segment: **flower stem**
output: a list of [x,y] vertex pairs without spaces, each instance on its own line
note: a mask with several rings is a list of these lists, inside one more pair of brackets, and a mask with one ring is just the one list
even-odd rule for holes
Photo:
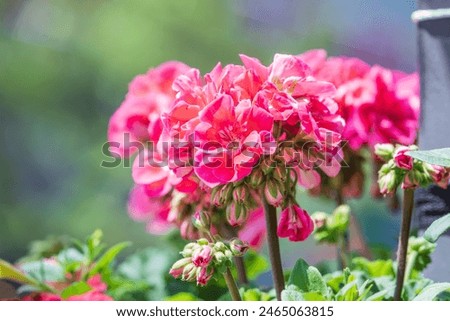
[[225,273],[223,274],[228,288],[233,301],[242,301],[240,294],[235,281],[229,268],[227,268]]
[[274,286],[276,292],[277,300],[281,302],[281,293],[284,289],[284,278],[281,260],[279,241],[277,233],[277,217],[276,208],[269,204],[263,196],[263,201],[265,216],[267,231],[267,235],[269,254],[272,270],[272,274]]
[[[244,259],[243,257],[234,257],[234,261],[237,273],[237,278],[240,284],[244,285],[248,284],[248,279],[245,266]],[[227,239],[231,239],[237,237],[237,234],[235,230],[231,226],[223,224],[219,225],[219,230],[223,237]]]
[[397,274],[396,287],[394,296],[394,300],[401,301],[401,296],[405,277],[405,273],[407,260],[407,253],[410,230],[412,215],[414,204],[414,189],[405,189],[404,193],[402,209],[402,215],[400,235],[398,246],[397,257]]

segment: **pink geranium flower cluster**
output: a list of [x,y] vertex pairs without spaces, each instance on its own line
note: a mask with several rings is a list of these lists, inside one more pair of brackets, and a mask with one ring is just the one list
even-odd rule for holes
[[192,223],[192,218],[198,211],[213,216],[211,229],[222,234],[225,225],[255,247],[260,246],[265,232],[262,222],[261,197],[274,206],[284,209],[278,235],[297,241],[305,239],[311,232],[311,225],[296,204],[294,187],[298,184],[306,188],[318,186],[322,175],[335,176],[340,171],[339,148],[345,123],[334,97],[336,92],[335,86],[330,82],[316,79],[311,68],[298,56],[276,54],[268,67],[255,58],[241,55],[242,65],[217,65],[203,77],[199,70],[177,62],[166,63],[134,79],[124,102],[112,117],[109,126],[109,139],[112,153],[125,158],[137,153],[132,174],[135,185],[130,195],[129,210],[134,219],[147,221],[149,232],[162,233],[171,225],[176,224],[185,238],[195,239],[201,236]]
[[342,137],[348,141],[350,147],[355,151],[365,145],[369,145],[372,149],[378,143],[387,143],[407,145],[413,144],[417,135],[420,105],[419,96],[419,78],[417,73],[409,74],[394,70],[390,70],[377,65],[371,67],[360,59],[344,57],[327,57],[326,51],[320,50],[311,50],[299,56],[311,65],[315,78],[332,82],[337,88],[335,99],[338,103],[347,124]]
[[[312,194],[319,194],[340,200],[362,196],[364,178],[363,163],[368,159],[363,152],[367,147],[372,154],[376,144],[385,143],[409,145],[415,142],[419,125],[419,78],[417,73],[409,74],[385,68],[377,65],[371,66],[357,58],[349,57],[327,57],[327,53],[321,49],[307,51],[299,56],[310,65],[314,76],[318,79],[333,83],[337,89],[334,99],[338,103],[341,114],[346,123],[342,139],[348,143],[343,146],[343,158],[348,166],[344,166],[337,180],[324,179],[321,186],[312,190]],[[371,190],[374,197],[381,197],[375,176]],[[378,169],[381,165],[375,156],[368,160],[374,162],[374,167]]]

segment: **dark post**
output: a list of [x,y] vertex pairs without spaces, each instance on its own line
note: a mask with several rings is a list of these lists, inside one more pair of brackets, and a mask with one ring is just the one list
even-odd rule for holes
[[[421,127],[419,137],[419,147],[424,150],[439,148],[450,147],[450,127],[448,123],[450,115],[450,0],[418,0],[418,10],[412,15],[418,27],[418,38],[421,84]],[[450,213],[450,189],[444,190],[435,185],[425,189],[421,189],[416,192],[416,222],[420,228],[424,229],[433,221],[443,215]],[[448,265],[444,262],[448,256],[446,246],[439,246],[433,258],[432,273],[434,278],[449,279]],[[439,243],[450,243],[450,238],[444,238]],[[440,254],[440,249],[444,250]]]

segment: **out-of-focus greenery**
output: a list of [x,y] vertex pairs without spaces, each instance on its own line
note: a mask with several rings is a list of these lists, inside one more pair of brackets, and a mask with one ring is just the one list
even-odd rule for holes
[[[256,56],[267,63],[275,52],[297,53],[315,47],[332,48],[334,34],[340,30],[315,27],[301,34],[281,28],[259,25],[267,19],[253,21],[251,13],[257,9],[248,2],[199,0],[193,1],[163,0],[104,1],[50,0],[1,0],[0,6],[0,257],[13,260],[23,255],[29,242],[36,239],[45,239],[47,235],[71,235],[79,238],[96,228],[101,228],[105,233],[107,243],[131,240],[136,248],[161,242],[159,238],[145,234],[143,225],[131,221],[126,214],[126,198],[132,183],[129,168],[104,169],[99,166],[103,158],[101,146],[105,143],[108,119],[120,103],[133,76],[167,60],[181,60],[204,71],[211,69],[219,61],[226,63],[238,62],[238,52]],[[378,216],[380,211],[368,199],[356,207],[356,212],[372,218]],[[304,200],[302,204],[310,210],[332,210],[332,203]],[[365,231],[373,233],[384,220],[375,219]],[[301,5],[292,8],[301,12]],[[393,228],[394,235],[397,224],[390,224]],[[386,215],[384,221],[393,220]]]

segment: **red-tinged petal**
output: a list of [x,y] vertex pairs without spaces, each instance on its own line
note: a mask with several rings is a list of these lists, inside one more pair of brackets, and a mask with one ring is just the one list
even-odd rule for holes
[[269,72],[268,68],[261,63],[257,58],[250,57],[243,54],[239,54],[240,58],[245,67],[254,71],[262,80],[266,80],[268,76]]
[[[291,95],[295,97],[308,96],[316,96],[329,97],[334,95],[336,91],[335,87],[332,83],[324,81],[317,81],[314,80],[310,81],[297,82],[294,86],[294,89]],[[289,86],[289,84],[286,85]]]
[[290,55],[279,54],[275,54],[273,62],[270,68],[269,80],[273,82],[282,81],[286,78],[293,76],[294,77],[304,78],[310,75],[311,71],[309,67],[300,58]]
[[314,170],[305,170],[307,171],[297,168],[296,167],[296,171],[298,176],[298,184],[303,187],[307,189],[310,189],[315,187],[319,185],[321,181],[320,175]]

